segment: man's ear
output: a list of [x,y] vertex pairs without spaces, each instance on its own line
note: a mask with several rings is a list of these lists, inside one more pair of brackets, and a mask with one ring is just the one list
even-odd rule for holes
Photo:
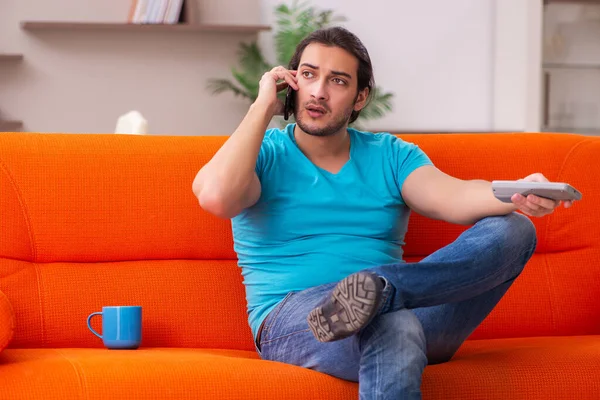
[[362,110],[365,106],[369,95],[369,88],[364,88],[364,89],[358,92],[354,107],[354,111],[358,111]]

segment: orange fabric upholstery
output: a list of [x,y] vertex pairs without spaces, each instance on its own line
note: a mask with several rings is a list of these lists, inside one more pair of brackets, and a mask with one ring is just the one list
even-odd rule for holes
[[[81,134],[7,133],[0,135],[0,290],[14,314],[14,335],[0,357],[0,399],[73,398],[316,398],[356,398],[356,385],[300,368],[262,361],[256,356],[246,318],[244,289],[232,244],[230,223],[203,212],[190,189],[194,176],[227,138],[223,137],[149,136]],[[423,389],[425,399],[479,398],[518,399],[598,398],[600,367],[600,222],[595,207],[600,204],[599,165],[600,138],[551,133],[511,134],[405,134],[401,138],[419,145],[441,170],[463,179],[517,179],[539,171],[553,181],[567,181],[583,192],[583,200],[569,210],[559,209],[551,216],[533,219],[539,236],[536,253],[495,310],[472,335],[452,361],[426,368]],[[86,326],[86,316],[106,305],[143,305],[143,346],[137,351],[107,351]],[[416,261],[454,240],[466,228],[412,215],[405,250],[406,261]],[[6,314],[0,297],[0,323]],[[96,319],[94,328],[100,331],[100,319]],[[0,349],[3,329],[0,325]]]
[[14,332],[15,324],[14,313],[10,302],[4,293],[0,290],[0,353],[9,344],[13,336]]
[[[89,331],[86,324],[86,318],[91,312],[102,311],[102,306],[117,305],[140,305],[143,309],[143,337],[142,346],[159,347],[194,347],[253,350],[254,347],[247,321],[244,292],[240,271],[234,260],[164,260],[126,261],[118,263],[55,263],[39,264],[16,260],[0,259],[0,271],[5,271],[6,276],[0,275],[0,286],[11,299],[15,309],[18,328],[10,346],[16,348],[39,347],[103,347],[102,341]],[[97,332],[101,332],[101,318],[93,318],[91,324]]]
[[19,259],[37,263],[64,262],[91,262],[157,259],[235,259],[231,241],[230,224],[198,209],[198,203],[191,190],[192,181],[198,169],[207,162],[224,139],[214,137],[193,138],[114,135],[6,134],[0,135],[0,186],[3,190],[2,201],[3,219],[0,246],[0,257]]
[[[13,400],[90,398],[143,399],[357,399],[357,385],[306,369],[274,362],[260,361],[254,351],[160,348],[151,348],[132,351],[114,351],[99,349],[6,349],[0,356],[0,398]],[[569,399],[596,400],[600,391],[598,375],[600,368],[600,336],[529,338],[468,341],[450,362],[428,366],[423,377],[423,399],[457,400],[470,399],[524,400],[537,399]]]
[[471,399],[523,400],[538,399],[561,400],[574,399],[597,400],[600,388],[600,336],[584,336],[521,338],[485,340],[470,340],[465,343],[450,362],[428,366],[425,371],[422,387],[424,399],[456,400]]
[[[328,376],[311,370],[284,364],[259,360],[255,352],[246,351],[161,348],[152,348],[133,351],[121,351],[78,349],[51,349],[7,350],[0,354],[0,399],[23,400],[39,399],[60,400],[75,398],[88,399],[199,399],[322,399],[343,400],[357,397],[356,384]],[[322,397],[325,389],[326,397]]]

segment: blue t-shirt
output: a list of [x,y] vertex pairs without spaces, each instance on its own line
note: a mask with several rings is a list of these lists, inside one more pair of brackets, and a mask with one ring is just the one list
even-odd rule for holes
[[264,317],[291,291],[300,291],[314,286],[338,281],[359,270],[383,264],[402,262],[403,246],[410,210],[404,202],[401,193],[402,184],[408,175],[418,167],[433,164],[426,154],[416,145],[404,141],[388,133],[368,133],[349,128],[350,148],[350,159],[336,175],[313,164],[297,146],[294,136],[295,124],[290,124],[284,129],[271,129],[266,132],[256,164],[256,171],[262,187],[261,195],[257,203],[232,219],[234,246],[245,283],[250,327],[255,337]]

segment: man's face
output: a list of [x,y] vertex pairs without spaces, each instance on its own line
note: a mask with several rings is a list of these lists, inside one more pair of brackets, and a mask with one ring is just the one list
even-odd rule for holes
[[297,72],[298,85],[299,89],[297,93],[294,113],[297,124],[305,133],[316,136],[330,136],[346,128],[352,111],[361,109],[364,105],[364,101],[366,89],[362,92],[357,94],[357,81],[358,61],[353,55],[338,47],[328,46],[317,43],[312,43],[307,46],[302,54]]

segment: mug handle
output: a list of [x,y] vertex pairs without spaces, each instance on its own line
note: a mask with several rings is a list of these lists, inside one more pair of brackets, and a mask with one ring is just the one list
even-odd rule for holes
[[92,333],[93,333],[101,339],[102,339],[102,336],[95,331],[91,326],[90,324],[91,318],[95,316],[96,315],[102,315],[102,312],[95,312],[91,314],[90,314],[87,319],[87,323],[88,327]]

